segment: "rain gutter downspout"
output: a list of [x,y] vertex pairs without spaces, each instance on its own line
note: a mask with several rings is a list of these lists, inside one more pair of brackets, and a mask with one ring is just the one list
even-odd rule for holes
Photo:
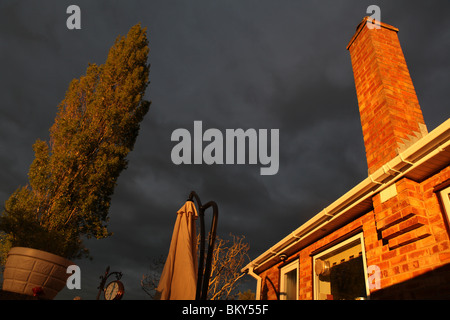
[[255,299],[256,300],[260,300],[261,282],[262,278],[255,273],[254,274],[254,269],[253,265],[247,269],[247,273],[251,276],[257,280],[256,290]]

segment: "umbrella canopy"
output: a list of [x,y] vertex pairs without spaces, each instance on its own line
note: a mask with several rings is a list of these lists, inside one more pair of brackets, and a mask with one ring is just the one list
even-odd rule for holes
[[195,224],[195,219],[198,217],[195,205],[192,201],[187,201],[177,213],[177,217],[174,228],[168,256],[156,291],[155,299],[166,300],[195,300],[196,295],[197,277],[197,238]]

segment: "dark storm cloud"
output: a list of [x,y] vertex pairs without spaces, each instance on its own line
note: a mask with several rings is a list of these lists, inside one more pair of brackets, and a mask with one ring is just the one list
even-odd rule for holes
[[[219,206],[219,235],[223,237],[230,233],[245,235],[251,247],[250,255],[253,259],[367,177],[367,168],[350,58],[346,46],[371,2],[361,1],[161,1],[77,1],[82,13],[82,30],[69,31],[65,26],[69,1],[3,1],[0,5],[0,141],[0,196],[3,203],[18,186],[26,183],[26,173],[33,158],[32,145],[37,138],[48,139],[48,131],[70,81],[83,75],[88,63],[103,64],[109,49],[118,35],[124,35],[131,26],[139,22],[147,27],[150,44],[151,82],[146,97],[153,103],[142,125],[134,150],[129,154],[129,167],[119,178],[111,206],[109,228],[114,235],[107,239],[86,241],[94,260],[76,261],[82,269],[82,292],[64,291],[59,297],[71,299],[75,294],[91,300],[96,296],[99,277],[107,266],[123,272],[127,299],[146,299],[138,284],[151,259],[167,253],[177,210],[182,206],[191,190],[195,190],[204,202],[215,199]],[[376,1],[380,7],[382,21],[400,28],[399,36],[429,130],[434,128],[448,118],[448,99],[450,36],[450,20],[446,18],[447,2]],[[259,165],[173,165],[170,156],[172,147],[171,134],[176,128],[185,128],[193,132],[193,120],[202,120],[204,129],[280,129],[280,170],[275,176],[260,176]]]

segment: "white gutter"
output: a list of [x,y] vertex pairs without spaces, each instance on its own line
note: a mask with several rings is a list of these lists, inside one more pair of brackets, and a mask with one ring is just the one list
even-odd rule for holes
[[422,164],[450,147],[450,119],[447,119],[444,123],[402,152],[396,157],[383,166],[345,194],[305,223],[248,264],[241,270],[245,272],[251,268],[253,277],[254,272],[253,270],[266,264],[272,261],[277,257],[283,254],[299,242],[314,234],[329,223],[339,218],[346,218],[345,215],[351,209],[365,200],[388,187]]

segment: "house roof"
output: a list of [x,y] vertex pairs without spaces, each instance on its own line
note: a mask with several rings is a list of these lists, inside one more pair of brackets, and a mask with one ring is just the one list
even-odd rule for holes
[[243,268],[241,272],[259,273],[279,262],[282,255],[288,256],[303,248],[349,222],[373,208],[372,197],[377,193],[387,188],[400,179],[405,177],[415,181],[421,181],[450,164],[450,117],[445,122],[403,151],[397,156],[365,179],[338,199],[325,208],[305,223],[293,231],[284,238],[253,260]]

